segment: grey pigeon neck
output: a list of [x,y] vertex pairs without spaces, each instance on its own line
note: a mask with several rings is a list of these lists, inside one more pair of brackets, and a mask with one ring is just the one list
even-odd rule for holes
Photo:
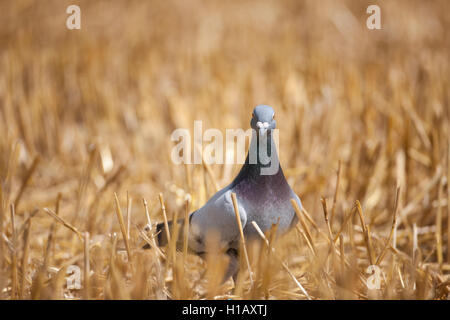
[[253,129],[252,139],[248,153],[245,162],[238,175],[232,183],[232,187],[238,184],[243,180],[249,180],[247,179],[255,180],[260,178],[265,180],[272,178],[285,180],[283,172],[280,165],[276,147],[272,137],[272,133],[268,132],[267,140],[266,141],[267,145],[265,150],[263,149],[263,154],[267,154],[278,167],[275,174],[267,175],[262,174],[264,169],[270,167],[272,163],[263,162],[260,158],[261,150],[260,148],[263,148],[264,141],[262,141],[257,133]]

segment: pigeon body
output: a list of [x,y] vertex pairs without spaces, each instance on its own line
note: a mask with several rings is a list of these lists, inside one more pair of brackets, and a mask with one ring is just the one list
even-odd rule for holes
[[[273,137],[273,131],[276,126],[273,109],[265,105],[255,106],[250,124],[253,130],[252,139],[245,163],[236,178],[226,187],[219,191],[202,207],[190,214],[189,219],[189,249],[201,255],[207,251],[207,238],[210,233],[216,233],[221,241],[221,245],[227,252],[231,259],[227,276],[237,273],[237,251],[239,247],[240,236],[232,200],[231,193],[235,193],[237,199],[241,221],[245,237],[251,239],[258,237],[257,232],[251,222],[255,221],[263,232],[270,229],[272,225],[278,223],[278,232],[283,233],[296,223],[296,216],[290,200],[295,199],[301,209],[301,202],[299,198],[290,187],[286,180],[278,160],[278,156]],[[164,244],[166,240],[164,227],[161,223],[158,227],[160,244]]]

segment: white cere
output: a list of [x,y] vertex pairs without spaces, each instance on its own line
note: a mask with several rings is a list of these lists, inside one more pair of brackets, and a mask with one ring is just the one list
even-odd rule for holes
[[269,127],[269,123],[267,122],[262,122],[258,121],[256,124],[257,127],[260,128],[267,128]]

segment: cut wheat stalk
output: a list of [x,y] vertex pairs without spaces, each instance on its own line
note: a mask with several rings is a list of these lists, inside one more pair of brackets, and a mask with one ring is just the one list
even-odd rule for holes
[[271,248],[271,251],[273,254],[280,262],[285,271],[286,271],[297,286],[306,297],[308,300],[312,300],[311,297],[294,275],[289,268],[277,255],[274,248],[270,246],[269,240],[266,237],[258,225],[255,221],[252,221],[252,224],[257,231],[260,237],[261,237],[268,248]]
[[144,204],[144,209],[146,217],[148,228],[149,226],[150,231],[153,231],[153,228],[150,216],[148,207],[148,203],[146,199],[144,198],[142,198],[143,206]]
[[297,224],[296,229],[296,230],[301,234],[305,241],[308,247],[313,255],[316,256],[316,254],[315,250],[312,245],[308,238],[308,237],[304,231],[300,229],[298,225]]
[[335,244],[343,232],[346,227],[347,227],[348,223],[352,218],[356,210],[356,209],[355,205],[350,211],[346,217],[345,218],[342,224],[340,229],[337,233],[334,238],[334,242]]
[[90,240],[89,233],[85,231],[84,236],[84,299],[87,300],[90,298],[90,280],[89,282],[90,274]]
[[115,205],[116,209],[116,213],[119,223],[122,234],[125,244],[128,257],[128,261],[131,263],[132,261],[131,250],[125,225],[122,212],[121,209],[119,200],[116,193],[114,191]]
[[184,220],[183,239],[183,255],[184,259],[186,259],[188,250],[189,229],[189,199],[186,199],[185,204],[185,213]]
[[186,186],[188,193],[191,193],[192,191],[192,179],[190,169],[188,164],[185,164],[184,166],[185,170]]
[[15,224],[15,206],[12,202],[10,205],[11,223],[11,228],[12,232],[11,237],[12,248],[11,253],[11,295],[12,299],[16,299],[18,291],[18,278],[17,251],[17,238]]
[[388,239],[385,245],[376,262],[376,265],[380,265],[380,264],[384,258],[389,246],[390,246],[396,229],[397,221],[397,216],[399,205],[399,201],[400,191],[401,191],[400,187],[397,187],[396,191],[395,206],[394,204],[393,220],[392,225]]
[[[142,200],[144,205],[145,213],[150,234],[150,239],[147,239],[149,244],[153,246],[157,253],[160,257],[166,258],[164,254],[159,247],[156,242],[156,236],[157,236],[154,232],[153,227],[148,208],[148,204],[146,199],[144,197]],[[146,237],[145,233],[140,231],[141,236]]]
[[415,266],[417,266],[417,260],[418,242],[418,238],[417,225],[415,222],[413,225],[413,238],[412,257],[412,264]]
[[447,171],[446,181],[447,185],[447,263],[449,263],[450,265],[450,136],[449,138],[450,133],[450,129],[448,126],[447,128],[447,151],[446,153]]
[[178,211],[175,211],[172,223],[172,231],[173,231],[171,240],[168,245],[169,255],[169,262],[172,268],[172,275],[173,279],[172,284],[172,289],[171,291],[174,299],[180,299],[184,296],[186,292],[184,282],[184,259],[177,259],[177,245],[178,243],[180,226],[178,220]]
[[362,208],[360,202],[356,199],[356,204],[358,213],[359,215],[363,233],[366,245],[368,257],[371,266],[372,265],[374,264],[374,260],[373,249],[371,243],[370,232],[368,227],[365,223]]
[[341,168],[341,162],[339,159],[338,164],[338,169],[336,175],[336,183],[335,190],[333,198],[333,202],[331,211],[330,224],[331,225],[333,225],[334,218],[335,216],[335,212],[338,195],[339,186],[340,182]]
[[157,235],[155,235],[151,234],[150,237],[146,234],[145,230],[141,228],[137,225],[136,224],[134,225],[138,231],[140,237],[152,248],[156,249],[157,254],[165,260],[167,259],[163,252],[161,250],[156,244],[156,240],[155,239]]
[[316,251],[312,240],[312,237],[309,229],[303,218],[303,215],[295,199],[291,199],[290,201],[293,207],[299,221],[302,226],[303,229],[307,238],[307,242],[310,247],[311,245],[311,248],[315,255]]
[[220,188],[218,184],[213,171],[211,167],[208,163],[209,162],[205,161],[204,154],[202,151],[202,147],[197,143],[195,143],[195,145],[197,149],[200,153],[202,157],[202,164],[212,182],[216,193]]
[[94,199],[90,205],[88,211],[90,216],[97,206],[99,202],[99,201],[104,193],[112,184],[118,180],[121,174],[125,169],[124,165],[120,165],[118,169],[115,172],[115,173],[110,176],[102,186],[96,193]]
[[161,194],[160,192],[159,195],[159,201],[161,206],[162,214],[163,215],[165,231],[166,231],[167,241],[170,242],[171,237],[169,228],[167,215],[162,192]]
[[16,197],[14,201],[14,205],[17,210],[20,201],[25,190],[30,180],[38,165],[40,160],[39,156],[36,156],[33,161],[30,167],[26,172],[23,179],[22,180],[20,188]]
[[375,262],[375,255],[372,243],[372,239],[370,230],[371,230],[370,226],[368,224],[366,227],[366,234],[365,236],[367,244],[369,259],[370,265],[373,265]]
[[[435,232],[436,238],[436,249],[437,261],[440,266],[442,265],[443,261],[442,232],[442,207],[443,206],[439,205],[437,209],[436,220],[436,234]],[[443,197],[444,179],[441,179],[441,181],[438,187],[438,200],[440,204]]]
[[31,220],[39,211],[38,207],[37,209],[36,207],[27,217],[20,228],[17,235],[19,237],[23,236],[23,234],[30,219]]
[[83,237],[80,231],[76,228],[67,222],[62,218],[59,216],[52,210],[48,208],[43,208],[44,212],[45,212],[52,217],[58,222],[60,223],[73,232],[78,236],[80,240],[83,240]]
[[[421,207],[419,205],[425,196],[429,194],[430,190],[434,187],[440,182],[442,174],[442,167],[438,166],[433,177],[432,177],[420,191],[413,199],[410,203],[403,208],[402,209],[399,213],[399,217],[401,218],[404,223],[406,218],[406,217],[419,208]],[[406,223],[405,224],[406,226],[410,226]]]
[[339,236],[339,244],[341,263],[341,275],[344,275],[345,273],[345,257],[344,242],[344,238],[342,234],[340,235]]
[[315,229],[318,231],[320,231],[320,229],[312,218],[304,207],[302,205],[301,211],[309,222],[314,228]]
[[131,221],[132,202],[133,199],[129,196],[129,192],[127,190],[127,235],[128,241],[130,241]]
[[19,297],[20,299],[24,299],[25,293],[26,282],[26,278],[28,271],[28,261],[30,248],[31,230],[31,219],[27,219],[25,229],[23,237],[24,238],[23,243],[23,253],[21,267],[22,265],[22,278]]
[[[3,220],[4,222],[4,210],[3,203],[4,205],[3,186],[1,182],[0,184],[0,236],[4,237],[3,236],[4,232]],[[4,252],[3,248],[4,246],[3,241],[0,240],[0,268],[3,268],[4,258],[3,260]],[[0,287],[2,284],[3,283],[0,283]]]
[[318,233],[322,238],[328,242],[329,242],[329,239],[327,235],[320,229],[316,223],[312,218],[305,208],[302,206],[300,210],[306,219]]
[[116,261],[117,243],[118,238],[116,233],[113,233],[111,238],[112,242],[111,248],[110,255],[109,273],[111,277],[111,281],[110,285],[115,285],[118,289],[116,290],[117,298],[121,300],[123,300],[129,298],[128,293],[119,275],[119,271],[116,265]]
[[333,236],[331,228],[327,206],[325,198],[322,197],[321,200],[324,216],[325,221],[327,228],[329,239],[330,243],[334,246]]
[[175,210],[172,222],[172,235],[171,239],[168,244],[169,250],[169,254],[170,260],[173,264],[173,266],[175,266],[176,260],[176,255],[177,245],[179,233],[178,211],[179,210]]
[[53,221],[51,225],[47,240],[47,243],[45,248],[43,262],[41,266],[37,272],[36,278],[33,284],[32,283],[31,298],[34,299],[41,299],[41,293],[44,286],[44,281],[50,260],[51,256],[51,249],[53,242],[54,233],[55,229],[56,221]]
[[7,166],[8,170],[6,171],[6,175],[4,185],[4,189],[2,193],[4,193],[4,200],[7,200],[9,192],[13,177],[16,171],[19,157],[21,150],[21,148],[22,144],[17,140],[13,142],[11,142],[11,147],[12,151],[11,151],[7,161],[8,165]]
[[251,284],[253,287],[253,277],[250,263],[246,246],[245,239],[242,226],[239,210],[237,199],[235,193],[231,193],[232,200],[236,218],[237,223],[240,235],[241,242],[243,251],[249,274]]

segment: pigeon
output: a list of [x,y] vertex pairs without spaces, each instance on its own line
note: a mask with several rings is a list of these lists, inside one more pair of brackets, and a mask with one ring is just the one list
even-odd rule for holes
[[[227,186],[215,194],[200,208],[189,215],[188,219],[189,225],[188,246],[191,252],[204,256],[208,248],[207,237],[211,232],[216,234],[220,240],[220,244],[230,259],[225,278],[235,277],[239,269],[238,251],[240,243],[240,234],[232,199],[232,193],[236,194],[240,218],[244,235],[247,240],[260,239],[257,231],[251,222],[255,221],[263,232],[269,230],[273,224],[278,224],[277,233],[284,233],[297,223],[297,217],[290,201],[293,198],[301,209],[302,205],[300,199],[290,187],[282,171],[273,137],[276,126],[275,113],[272,107],[265,105],[259,105],[254,108],[250,124],[252,129],[252,138],[245,162],[236,178]],[[159,223],[157,227],[159,245],[167,245],[167,237],[164,223]],[[181,224],[185,222],[180,219]]]

